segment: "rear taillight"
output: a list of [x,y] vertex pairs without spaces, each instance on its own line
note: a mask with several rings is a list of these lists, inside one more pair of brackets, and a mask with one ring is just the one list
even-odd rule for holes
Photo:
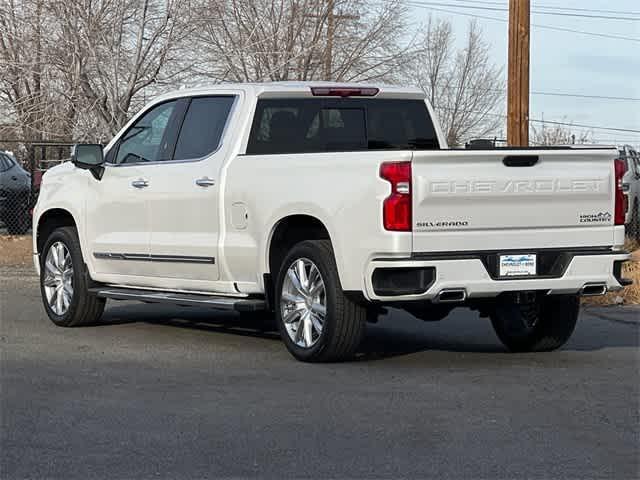
[[411,162],[384,162],[380,168],[380,177],[391,183],[391,194],[384,200],[383,207],[383,224],[385,229],[391,231],[412,231],[412,206],[411,183]]
[[626,172],[626,163],[621,159],[617,159],[614,161],[615,181],[615,202],[614,225],[625,225],[625,218],[628,207],[628,199],[623,190],[623,178]]

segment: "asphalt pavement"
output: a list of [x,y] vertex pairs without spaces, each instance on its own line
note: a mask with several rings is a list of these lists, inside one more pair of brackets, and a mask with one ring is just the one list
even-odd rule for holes
[[30,271],[4,270],[0,272],[0,479],[64,479],[335,478],[515,478],[636,479],[640,477],[640,310],[629,306],[584,309],[573,339],[561,351],[541,354],[507,354],[500,345],[487,320],[461,308],[441,322],[425,323],[395,309],[368,330],[360,357],[351,363],[312,365],[294,361],[267,323],[242,324],[233,314],[221,315],[207,311],[128,303],[109,302],[104,325],[72,329],[57,328],[48,321],[42,309],[37,281]]

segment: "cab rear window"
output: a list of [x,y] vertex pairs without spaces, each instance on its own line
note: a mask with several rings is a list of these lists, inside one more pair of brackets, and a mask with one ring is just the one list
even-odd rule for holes
[[431,150],[439,148],[435,130],[424,101],[418,100],[380,99],[314,99],[264,99],[258,101],[246,153],[257,154],[313,153],[339,151],[388,150]]

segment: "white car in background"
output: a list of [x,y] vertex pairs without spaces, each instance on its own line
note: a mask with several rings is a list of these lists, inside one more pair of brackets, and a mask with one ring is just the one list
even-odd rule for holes
[[625,223],[627,235],[635,239],[640,239],[640,154],[632,146],[626,145],[620,148],[620,155],[626,166],[626,172],[622,179],[623,183],[622,186],[623,190],[627,196],[628,205]]

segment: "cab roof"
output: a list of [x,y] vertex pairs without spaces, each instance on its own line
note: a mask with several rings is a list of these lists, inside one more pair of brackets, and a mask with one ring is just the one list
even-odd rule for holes
[[417,88],[367,83],[339,82],[299,81],[285,81],[281,82],[247,83],[226,83],[207,85],[203,85],[171,91],[164,94],[154,99],[154,103],[160,101],[187,96],[244,92],[247,96],[262,97],[312,97],[312,88],[347,89],[377,89],[378,93],[370,98],[393,98],[424,99],[425,95],[423,91]]

